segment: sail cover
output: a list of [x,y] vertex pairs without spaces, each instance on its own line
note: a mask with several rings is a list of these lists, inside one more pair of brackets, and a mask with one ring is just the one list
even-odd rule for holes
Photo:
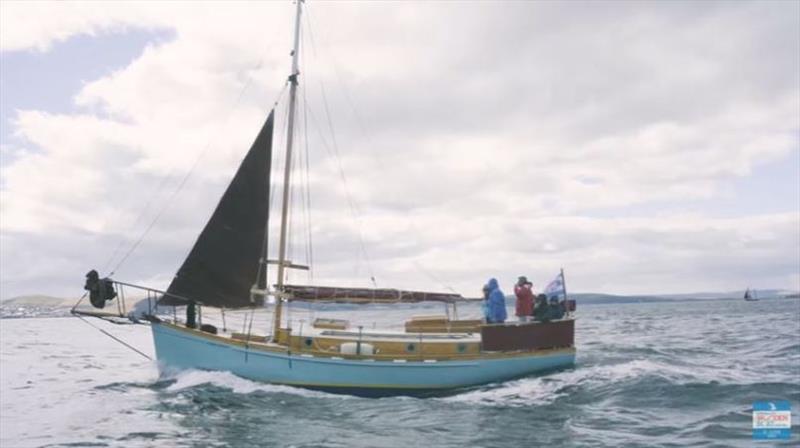
[[412,291],[392,289],[332,287],[316,286],[284,285],[284,291],[290,295],[291,300],[298,301],[340,303],[359,303],[363,304],[380,303],[412,303],[426,301],[453,302],[465,300],[460,294]]
[[[268,222],[268,209],[274,115],[274,110],[269,116],[205,227],[159,303],[166,305],[186,305],[188,299],[203,305],[228,308],[248,307],[255,304],[251,299],[250,291],[259,277],[260,261],[265,245]],[[261,274],[262,290],[265,280]]]

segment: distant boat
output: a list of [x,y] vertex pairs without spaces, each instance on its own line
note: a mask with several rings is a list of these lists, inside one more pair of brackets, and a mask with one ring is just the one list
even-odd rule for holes
[[[326,287],[286,284],[286,269],[309,269],[287,260],[287,241],[292,143],[298,75],[299,32],[302,1],[297,1],[292,71],[289,77],[289,109],[278,261],[266,260],[274,109],[270,114],[215,211],[166,292],[99,277],[95,270],[86,275],[91,304],[101,309],[105,302],[118,298],[119,315],[125,313],[123,285],[146,290],[159,306],[172,307],[172,314],[156,316],[156,311],[145,316],[152,330],[156,355],[161,365],[171,367],[229,371],[246,379],[363,395],[406,394],[446,390],[512,379],[538,372],[575,364],[574,321],[571,312],[548,321],[524,323],[485,323],[480,320],[452,320],[447,316],[417,317],[405,322],[405,331],[364,330],[344,320],[321,319],[293,328],[290,320],[282,321],[282,308],[292,301],[350,303],[409,303],[434,300],[452,304],[463,299],[459,294],[435,293],[389,289]],[[267,296],[275,300],[272,335],[251,331],[252,323],[240,333],[222,330],[202,321],[205,309],[254,309],[262,307]],[[276,285],[267,285],[266,265],[277,264]],[[186,306],[186,322],[178,321],[176,306]],[[566,300],[563,271],[555,285],[562,289]],[[73,310],[75,314],[103,317],[100,313]]]
[[757,296],[756,292],[754,290],[751,295],[751,291],[748,287],[744,295],[744,300],[747,301],[758,301],[760,300]]

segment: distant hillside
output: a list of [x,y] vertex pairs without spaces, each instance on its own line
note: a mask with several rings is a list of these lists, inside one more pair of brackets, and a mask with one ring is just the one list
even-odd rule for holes
[[4,300],[0,303],[0,319],[39,317],[62,317],[70,315],[70,309],[76,300],[72,298],[67,299],[43,295],[26,295]]
[[72,298],[61,298],[44,295],[27,295],[25,296],[19,296],[4,300],[0,304],[4,307],[32,306],[41,307],[51,307],[72,306],[76,300]]
[[[703,292],[687,294],[672,294],[664,295],[662,297],[684,299],[706,299],[743,298],[746,291],[744,290],[736,290],[738,291],[722,292]],[[782,298],[797,292],[780,289],[754,289],[750,291],[755,294],[760,298],[765,299]]]
[[[669,302],[695,300],[709,300],[742,299],[746,291],[742,290],[741,291],[725,292],[713,292],[682,294],[666,294],[635,296],[618,295],[594,293],[578,293],[570,294],[570,298],[575,299],[584,304],[627,303]],[[754,290],[757,297],[761,299],[776,299],[793,298],[798,297],[798,293],[791,291],[775,289]]]
[[[622,295],[595,293],[569,293],[570,298],[574,299],[583,304],[643,303],[668,302],[676,301],[697,300],[740,299],[744,296],[745,290],[729,292],[709,292],[686,294]],[[77,300],[76,298],[62,298],[44,295],[24,295],[0,301],[0,308],[10,309],[24,307],[71,308]],[[760,289],[755,291],[758,298],[763,299],[800,298],[800,292],[775,289]],[[126,302],[134,303],[141,298],[128,297]],[[514,294],[508,294],[507,300],[515,300]],[[481,298],[470,298],[469,300],[479,301]],[[302,307],[302,303],[298,303],[294,306]]]

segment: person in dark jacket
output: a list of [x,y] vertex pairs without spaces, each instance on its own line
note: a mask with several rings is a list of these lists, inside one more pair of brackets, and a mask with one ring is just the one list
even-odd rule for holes
[[505,322],[507,315],[505,304],[505,296],[499,287],[498,281],[492,277],[487,284],[489,290],[488,301],[487,323],[501,323]]
[[550,313],[546,295],[542,294],[538,294],[536,301],[536,305],[534,311],[534,320],[542,322],[546,322],[550,320]]
[[197,328],[197,324],[196,315],[197,315],[196,308],[196,304],[193,300],[186,306],[186,327],[194,329]]
[[550,301],[549,308],[549,316],[551,320],[555,320],[562,319],[564,315],[564,308],[563,303],[559,302],[558,298],[553,297]]

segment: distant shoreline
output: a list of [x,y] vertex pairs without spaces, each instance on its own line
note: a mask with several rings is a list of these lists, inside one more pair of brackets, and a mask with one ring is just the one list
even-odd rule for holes
[[[625,295],[598,293],[575,293],[569,294],[570,299],[573,299],[584,305],[593,304],[664,302],[681,302],[697,300],[742,300],[745,290],[728,292],[713,292],[682,294],[659,294]],[[57,297],[39,294],[32,294],[0,300],[0,307],[29,306],[52,307],[71,307],[79,300],[75,297],[69,298]],[[800,291],[794,291],[778,289],[764,289],[762,290],[754,290],[759,298],[763,300],[786,299],[800,299]],[[514,299],[513,294],[508,294],[507,299]],[[129,302],[134,302],[139,299],[129,298]]]
[[[45,296],[23,296],[0,302],[0,319],[47,318],[58,318],[71,317],[70,310],[74,305],[75,299],[67,299]],[[700,298],[688,296],[675,296],[671,297],[655,296],[620,296],[605,294],[578,293],[570,295],[570,298],[576,300],[579,308],[586,306],[619,305],[652,304],[668,303],[683,304],[691,302],[743,301],[742,297],[716,297]],[[315,308],[319,311],[341,311],[358,307],[369,306],[385,307],[410,306],[437,309],[441,306],[441,302],[422,302],[414,304],[360,304],[356,305],[348,304],[311,304],[304,302],[297,302],[295,306],[299,309]],[[762,297],[762,300],[753,303],[769,303],[791,301],[800,299],[800,294],[784,294]],[[514,296],[507,296],[507,306],[512,308],[514,301]]]

